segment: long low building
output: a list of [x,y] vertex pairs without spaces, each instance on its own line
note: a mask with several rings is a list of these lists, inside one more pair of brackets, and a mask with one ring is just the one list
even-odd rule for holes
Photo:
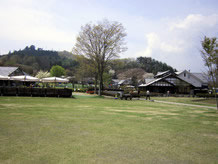
[[[206,78],[206,76],[204,80],[197,77],[196,77],[189,72],[185,71],[179,72],[166,71],[164,72],[159,72],[154,78],[146,79],[144,84],[139,85],[139,90],[149,90],[150,92],[163,93],[167,93],[168,90],[171,93],[180,93],[185,94],[194,93],[195,89],[203,89],[207,88]],[[199,77],[201,76],[198,73]]]

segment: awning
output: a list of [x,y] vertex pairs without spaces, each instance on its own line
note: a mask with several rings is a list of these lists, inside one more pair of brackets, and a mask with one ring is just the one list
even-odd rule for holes
[[12,76],[11,75],[10,80],[21,81],[35,82],[37,82],[41,80],[37,78],[32,76],[26,75],[22,75],[20,76]]
[[56,77],[49,77],[47,78],[43,78],[42,77],[41,82],[54,82],[52,83],[61,82],[65,82],[66,83],[70,81],[67,79]]
[[0,75],[0,80],[9,80],[9,77],[8,76],[4,76]]

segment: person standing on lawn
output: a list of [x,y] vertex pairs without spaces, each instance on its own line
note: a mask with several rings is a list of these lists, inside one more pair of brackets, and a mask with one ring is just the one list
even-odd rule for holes
[[150,93],[148,89],[146,92],[146,100],[149,99],[150,101]]
[[167,97],[171,96],[170,95],[170,91],[168,89],[167,93]]

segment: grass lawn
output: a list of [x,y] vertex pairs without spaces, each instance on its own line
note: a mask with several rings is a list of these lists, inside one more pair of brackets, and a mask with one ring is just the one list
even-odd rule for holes
[[152,97],[152,99],[157,100],[164,101],[175,102],[179,103],[192,104],[205,106],[209,106],[216,107],[216,100],[214,99],[199,98],[183,97]]
[[20,97],[0,97],[0,163],[18,163],[22,164],[29,163],[53,163],[135,163],[218,163],[218,112],[212,109],[164,104],[139,100],[130,101],[109,99],[92,96],[76,96],[76,99],[68,98],[42,98]]

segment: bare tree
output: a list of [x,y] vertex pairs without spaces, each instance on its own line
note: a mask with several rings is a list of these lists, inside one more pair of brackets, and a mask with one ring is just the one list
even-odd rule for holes
[[101,95],[101,92],[103,88],[103,74],[107,65],[110,60],[116,57],[118,57],[118,55],[126,50],[124,39],[126,35],[125,30],[121,23],[115,22],[110,22],[107,20],[103,20],[105,21],[100,22],[97,24],[85,24],[87,25],[81,27],[81,33],[80,31],[78,38],[77,36],[77,41],[74,48],[73,49],[73,53],[75,54],[84,56],[90,60],[90,64],[94,65],[95,69],[96,68],[99,81],[99,95]]
[[217,106],[217,111],[218,109],[218,103],[216,89],[218,86],[217,82],[218,70],[218,44],[217,39],[216,37],[210,38],[209,38],[205,36],[203,40],[201,43],[203,50],[201,50],[201,54],[204,61],[204,63],[208,70],[208,74],[212,83],[212,88],[214,92],[216,100]]

